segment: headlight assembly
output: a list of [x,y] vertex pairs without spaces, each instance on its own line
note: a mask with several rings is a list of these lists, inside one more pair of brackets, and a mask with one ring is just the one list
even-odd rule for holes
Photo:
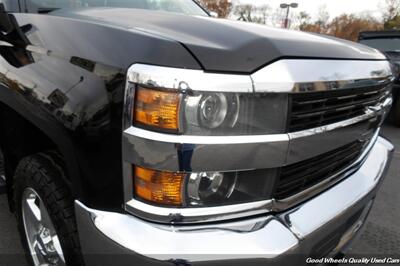
[[234,172],[197,172],[191,173],[160,171],[134,166],[133,171],[134,197],[138,200],[160,206],[189,207],[209,207],[234,204],[264,200],[270,198],[276,174],[276,170],[261,170]]
[[287,111],[286,105],[287,99],[287,95],[279,94],[264,94],[221,92],[212,92],[190,91],[181,92],[177,90],[173,90],[146,88],[137,85],[135,98],[133,122],[135,126],[142,127],[157,131],[161,131],[169,133],[192,135],[251,135],[274,134],[284,132],[286,124],[285,120],[281,119]]

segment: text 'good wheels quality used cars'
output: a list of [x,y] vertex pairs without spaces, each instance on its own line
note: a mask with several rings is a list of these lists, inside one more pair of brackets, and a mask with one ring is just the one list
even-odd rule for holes
[[32,0],[8,1],[0,0],[0,82],[0,144],[4,167],[0,185],[8,196],[11,211],[15,212],[22,239],[32,265],[303,265],[308,258],[333,257],[345,251],[364,223],[390,162],[393,146],[378,134],[392,103],[391,86],[393,79],[391,66],[383,54],[366,46],[333,38],[212,18],[196,2],[188,0],[56,1]]

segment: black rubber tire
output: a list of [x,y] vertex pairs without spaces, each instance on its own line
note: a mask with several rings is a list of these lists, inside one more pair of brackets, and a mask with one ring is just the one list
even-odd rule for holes
[[76,223],[74,210],[73,199],[69,190],[60,177],[65,176],[65,171],[63,170],[62,161],[56,152],[46,152],[27,157],[20,161],[15,172],[13,185],[14,191],[14,200],[16,207],[16,216],[21,240],[26,252],[29,263],[33,265],[33,260],[29,253],[29,249],[23,225],[22,214],[21,201],[24,190],[28,187],[33,188],[39,195],[44,202],[59,239],[67,265],[79,266],[84,264],[81,252]]

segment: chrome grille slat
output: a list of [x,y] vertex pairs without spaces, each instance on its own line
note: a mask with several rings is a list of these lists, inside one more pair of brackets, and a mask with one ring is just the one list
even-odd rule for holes
[[[285,176],[292,176],[296,177],[296,173],[301,174],[299,175],[304,175],[304,172],[301,171],[308,171],[306,172],[312,171],[312,170],[314,166],[318,169],[320,168],[320,161],[316,157],[313,161],[309,161],[309,163],[301,165],[286,166],[285,171]],[[324,154],[324,161],[327,161],[332,159],[336,157],[344,156],[345,153],[346,155],[347,150],[343,150],[343,151],[336,153],[330,153]]]
[[278,200],[287,198],[296,194],[320,182],[341,171],[356,161],[360,157],[369,141],[356,141],[337,149],[315,157],[298,163],[283,167],[280,170],[279,179],[274,192],[273,198],[278,199]]
[[326,110],[327,108],[331,108],[335,110],[340,110],[344,108],[352,107],[357,106],[361,106],[365,107],[366,106],[374,103],[378,101],[382,100],[382,96],[380,96],[372,99],[368,99],[368,101],[363,100],[359,100],[355,101],[354,100],[344,104],[337,104],[333,106],[326,106],[326,105],[323,107],[314,109],[313,111],[308,110],[306,111],[298,111],[291,117],[296,117],[300,116],[304,114],[312,114],[320,112],[327,112]]
[[333,123],[352,118],[361,115],[365,112],[365,108],[369,106],[373,106],[384,100],[388,93],[388,89],[385,87],[371,87],[352,89],[345,89],[327,92],[316,92],[292,94],[290,99],[288,125],[287,132],[293,132],[300,131]]

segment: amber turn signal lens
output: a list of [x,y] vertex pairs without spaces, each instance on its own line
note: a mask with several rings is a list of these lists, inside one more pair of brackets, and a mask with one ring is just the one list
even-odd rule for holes
[[134,121],[142,124],[162,129],[173,130],[178,131],[179,127],[179,105],[180,97],[177,92],[171,92],[149,89],[138,87],[136,91],[134,115]]
[[169,205],[182,206],[182,188],[185,175],[184,173],[168,172],[163,172],[144,168],[136,166],[134,168],[134,185],[135,195],[140,198],[145,200],[159,204],[165,205]]

